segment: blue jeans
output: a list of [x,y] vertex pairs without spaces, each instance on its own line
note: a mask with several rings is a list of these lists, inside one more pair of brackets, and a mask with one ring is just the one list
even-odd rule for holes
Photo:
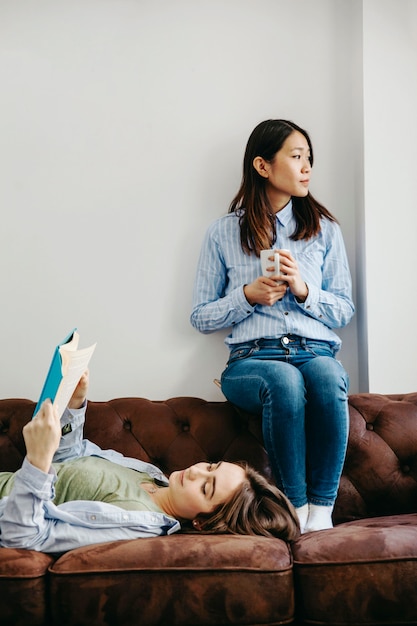
[[346,452],[348,433],[348,376],[340,362],[336,360],[332,347],[324,341],[313,341],[292,335],[276,339],[262,339],[243,343],[232,347],[229,360],[221,378],[222,390],[227,399],[236,406],[248,412],[261,415],[264,443],[276,482],[294,505],[299,508],[308,502],[319,505],[331,506],[335,501]]

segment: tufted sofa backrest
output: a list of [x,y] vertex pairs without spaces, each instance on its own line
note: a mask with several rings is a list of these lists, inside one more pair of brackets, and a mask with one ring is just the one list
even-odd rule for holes
[[[84,436],[104,448],[112,448],[126,455],[150,462],[156,465],[168,475],[174,470],[181,469],[200,461],[215,461],[223,459],[230,461],[245,460],[270,478],[270,470],[267,456],[262,444],[259,420],[251,416],[240,416],[228,402],[211,402],[191,397],[178,397],[163,401],[153,401],[143,398],[117,398],[106,402],[88,402]],[[25,423],[31,419],[35,406],[34,402],[22,399],[0,400],[0,471],[16,471],[21,465],[25,452],[22,430]]]
[[399,514],[417,511],[417,393],[387,395],[366,393],[349,396],[350,420],[349,444],[334,514],[334,522],[339,522],[391,514]]
[[242,419],[228,402],[211,402],[191,397],[178,397],[163,401],[152,401],[141,398],[131,398],[117,399],[101,403],[89,403],[85,435],[102,447],[112,447],[126,455],[135,457],[151,462],[159,467],[167,474],[201,461],[216,461],[221,459],[231,461],[246,460],[263,473],[270,475],[268,460],[265,450],[256,435],[256,419]]
[[[89,401],[84,435],[103,448],[112,448],[126,455],[152,462],[168,474],[203,460],[214,461],[222,459],[232,461],[245,460],[268,477],[272,476],[263,443],[260,418],[236,411],[228,402],[211,402],[191,397],[178,397],[163,401],[153,401],[143,398],[132,397],[115,399],[105,402]],[[334,513],[335,523],[373,516],[417,511],[417,393],[403,395],[358,394],[350,396],[350,434],[346,460]],[[0,471],[15,471],[20,467],[25,453],[22,426],[31,419],[36,403],[23,399],[0,399]]]

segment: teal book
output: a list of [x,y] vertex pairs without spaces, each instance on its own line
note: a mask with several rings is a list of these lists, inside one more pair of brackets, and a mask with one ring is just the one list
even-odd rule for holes
[[75,327],[68,336],[56,346],[48,372],[36,407],[33,416],[36,415],[45,399],[50,399],[54,407],[57,407],[60,417],[61,417],[84,372],[87,370],[89,362],[97,344],[84,349],[78,349],[79,339],[79,335]]

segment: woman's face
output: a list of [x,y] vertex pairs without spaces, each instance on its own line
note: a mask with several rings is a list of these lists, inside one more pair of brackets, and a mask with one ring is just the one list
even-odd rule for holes
[[310,179],[311,175],[310,152],[309,146],[307,141],[303,134],[298,131],[293,131],[286,139],[281,149],[276,153],[272,162],[263,161],[262,166],[262,171],[257,170],[267,179],[266,184],[266,190],[272,204],[280,208],[286,205],[292,196],[299,197],[305,197],[308,193]]
[[246,479],[245,469],[233,463],[221,462],[216,464],[204,463],[198,463],[184,470],[173,472],[169,478],[170,501],[178,518],[190,520],[195,518],[200,513],[210,513],[218,506],[230,500],[234,493],[242,486]]

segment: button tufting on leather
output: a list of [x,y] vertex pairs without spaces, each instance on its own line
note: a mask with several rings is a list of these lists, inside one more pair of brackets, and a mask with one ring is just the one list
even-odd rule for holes
[[182,423],[182,431],[185,432],[189,432],[190,428],[190,425],[188,423],[184,423],[183,425]]
[[130,431],[132,427],[131,422],[129,420],[125,420],[123,424],[123,428]]
[[371,423],[367,423],[366,427],[367,429],[368,430],[373,431],[374,429],[374,425]]

